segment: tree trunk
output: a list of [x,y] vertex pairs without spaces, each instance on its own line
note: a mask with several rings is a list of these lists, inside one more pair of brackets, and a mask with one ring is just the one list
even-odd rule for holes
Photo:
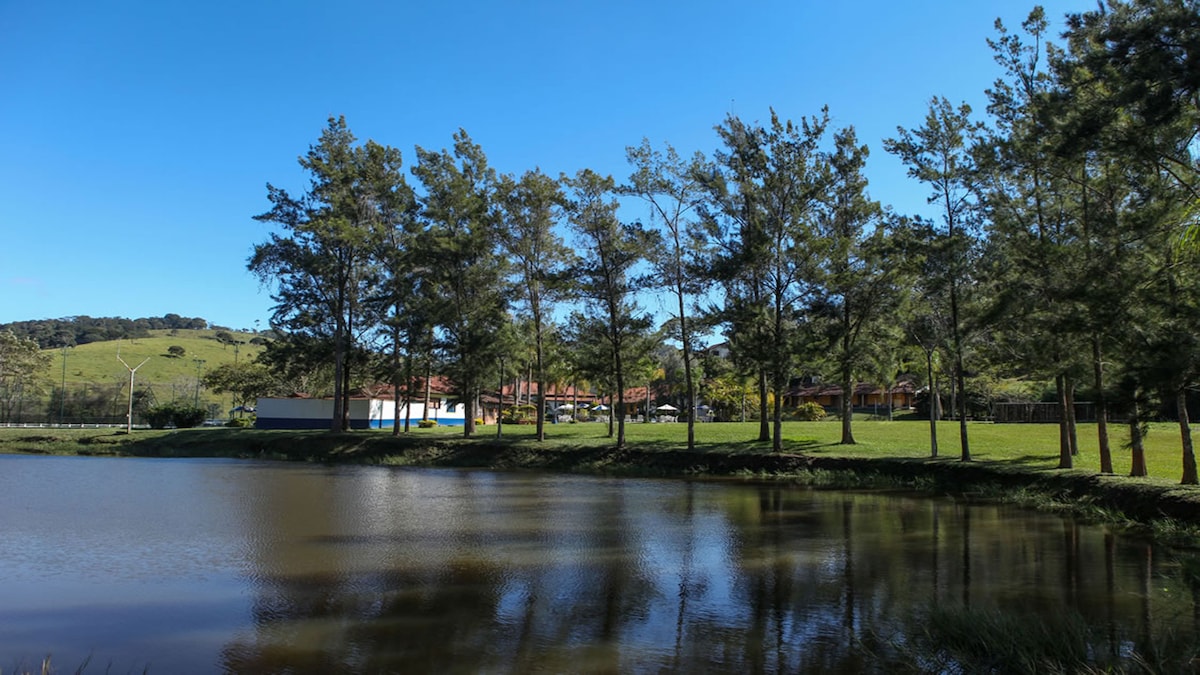
[[773,433],[772,436],[772,451],[778,453],[782,452],[782,413],[783,409],[782,400],[786,385],[786,377],[776,373],[774,379]]
[[[545,394],[547,386],[544,362],[543,336],[539,313],[537,317],[538,324],[536,328],[535,343],[535,362],[539,402],[536,409],[536,437],[539,442],[545,441]],[[529,402],[532,403],[532,395]]]
[[848,363],[843,363],[841,371],[841,383],[842,389],[841,406],[841,444],[848,445],[856,444],[852,431],[853,391],[852,374]]
[[[958,297],[957,255],[951,259],[949,279],[949,286],[952,336],[955,359],[955,373],[957,394],[960,399],[958,406],[961,450],[961,461],[966,462],[971,460],[966,416],[967,406],[965,384],[965,375],[963,367],[963,346]],[[950,204],[950,195],[947,191],[945,195],[946,201],[947,231],[949,244],[954,247],[956,222],[954,207]]]
[[[695,386],[692,374],[692,357],[689,331],[685,308],[685,294],[680,281],[676,286],[676,295],[678,302],[679,322],[685,378],[687,402],[687,446],[689,451],[695,450],[695,439],[694,434],[696,405]],[[677,269],[677,278],[682,279],[682,271]],[[676,252],[680,250],[676,236]]]
[[330,429],[334,433],[343,431],[344,412],[343,403],[345,396],[343,374],[345,367],[345,350],[343,344],[343,329],[342,319],[340,315],[336,320],[334,342],[334,379],[333,408]]
[[1200,479],[1197,474],[1197,465],[1191,433],[1189,415],[1187,407],[1187,398],[1186,389],[1181,387],[1177,394],[1177,411],[1182,442],[1183,460],[1183,472],[1181,484],[1188,485],[1195,485],[1200,484]]
[[424,381],[424,391],[423,410],[422,421],[429,421],[429,410],[431,402],[431,366],[426,362],[426,367]]
[[[502,437],[502,418],[503,400],[504,370],[503,359],[500,359],[500,366],[499,383],[497,393],[498,400],[495,421],[497,429],[496,436],[498,439]],[[516,392],[514,392],[514,399],[516,396]],[[516,403],[514,403],[514,408],[516,407]],[[539,424],[540,427],[540,419]]]
[[760,425],[758,441],[763,442],[770,441],[771,437],[770,428],[770,416],[768,402],[768,393],[767,374],[765,369],[759,370],[759,415]]
[[464,386],[464,394],[462,403],[464,407],[464,437],[471,437],[475,432],[475,397],[473,393],[468,393],[468,388]]
[[341,338],[338,343],[342,361],[341,376],[342,380],[341,388],[340,432],[347,432],[350,428],[350,400],[351,396],[350,389],[351,374],[350,359],[350,343],[353,332],[353,320],[354,309],[352,301],[348,299],[344,304],[345,310],[345,319],[342,323]]
[[397,436],[400,432],[400,416],[401,394],[400,387],[401,381],[404,375],[401,370],[400,365],[400,339],[401,331],[397,325],[393,329],[392,370],[393,404],[393,418],[392,435]]
[[406,359],[404,405],[405,410],[404,421],[404,433],[409,433],[411,429],[411,404],[413,399],[412,390],[415,383],[414,380],[412,357],[410,354]]
[[1066,407],[1065,412],[1067,417],[1068,433],[1068,442],[1070,453],[1073,457],[1079,455],[1078,435],[1077,433],[1075,403],[1075,381],[1070,375],[1066,375],[1064,380],[1066,396]]
[[927,369],[929,381],[929,413],[931,457],[935,458],[938,457],[937,422],[938,400],[939,394],[938,392],[932,362],[933,350],[926,351]]
[[841,314],[841,339],[840,368],[842,395],[841,406],[841,444],[846,445],[855,444],[852,428],[853,398],[854,394],[850,359],[851,339],[850,303],[849,299],[845,297]]
[[1055,377],[1056,394],[1059,410],[1059,429],[1060,459],[1057,469],[1073,469],[1073,459],[1071,454],[1068,428],[1067,399],[1064,375],[1059,374]]
[[957,378],[956,373],[952,371],[949,380],[949,419],[954,420],[957,414],[958,408]]
[[1104,385],[1102,358],[1099,335],[1093,335],[1092,342],[1094,386],[1096,391],[1096,408],[1099,451],[1102,473],[1110,474],[1114,473],[1112,457],[1108,436],[1107,419],[1107,404]]
[[961,461],[966,462],[972,461],[969,446],[967,420],[967,399],[965,387],[965,379],[962,362],[961,352],[956,354],[956,371],[957,385],[959,400],[959,422],[961,449]]
[[1148,475],[1140,416],[1139,406],[1135,398],[1129,418],[1132,463],[1130,477],[1143,477]]

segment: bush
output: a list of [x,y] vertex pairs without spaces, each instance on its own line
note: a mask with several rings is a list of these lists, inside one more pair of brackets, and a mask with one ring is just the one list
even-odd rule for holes
[[207,411],[202,408],[190,406],[179,406],[174,410],[173,421],[177,428],[192,428],[198,426],[203,423],[207,416]]
[[152,429],[162,429],[172,422],[173,406],[170,404],[160,406],[156,406],[149,409],[142,416]]
[[502,424],[534,424],[536,420],[537,406],[525,404],[506,409],[502,413]]
[[224,426],[231,428],[248,428],[253,426],[254,420],[251,418],[232,418],[226,422]]
[[433,420],[420,420],[418,423],[418,427],[422,429],[433,428],[438,426],[437,421]]
[[794,415],[797,420],[804,421],[821,421],[825,419],[826,413],[824,409],[820,404],[813,402],[807,402],[800,405],[796,410]]
[[207,416],[207,412],[202,408],[172,403],[155,406],[143,413],[143,417],[152,429],[162,429],[169,425],[173,425],[177,428],[191,428],[200,425]]

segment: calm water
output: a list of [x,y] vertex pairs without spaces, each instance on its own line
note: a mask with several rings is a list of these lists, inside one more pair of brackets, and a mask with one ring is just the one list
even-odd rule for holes
[[916,644],[931,611],[1003,611],[1019,624],[1083,621],[1097,653],[1121,654],[1166,640],[1196,640],[1199,618],[1194,557],[1108,534],[1104,529],[1011,509],[891,495],[819,491],[739,482],[696,482],[364,467],[332,467],[216,460],[106,459],[0,456],[0,672],[36,667],[47,653],[67,673],[91,656],[91,672],[209,673],[310,672],[860,672],[876,662],[847,646],[874,634],[895,644]]

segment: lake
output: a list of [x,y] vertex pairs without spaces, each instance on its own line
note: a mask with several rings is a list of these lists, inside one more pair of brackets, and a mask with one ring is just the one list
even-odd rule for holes
[[[1014,633],[1070,644],[1095,662],[1128,665],[1129,655],[1193,649],[1200,640],[1200,563],[1195,552],[1174,551],[1069,519],[1011,508],[889,493],[826,491],[742,480],[660,480],[478,471],[318,465],[225,460],[0,456],[0,672],[36,671],[47,654],[59,671],[72,672],[87,660],[87,672],[213,673],[400,672],[885,672],[901,661],[937,670],[972,649],[1000,657]],[[955,635],[995,635],[988,645],[955,647]]]

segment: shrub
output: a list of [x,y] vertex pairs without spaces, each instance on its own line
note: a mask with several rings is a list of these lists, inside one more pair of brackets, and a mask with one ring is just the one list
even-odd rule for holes
[[418,423],[418,427],[422,429],[437,427],[438,425],[437,421],[433,420],[420,420]]
[[533,405],[525,404],[505,409],[502,413],[502,423],[507,424],[533,424],[536,420],[537,407]]
[[169,425],[179,428],[188,428],[195,427],[201,424],[207,416],[207,412],[202,408],[172,403],[154,406],[143,413],[143,417],[153,429],[162,429]]
[[821,421],[825,419],[826,413],[823,407],[817,403],[813,402],[807,402],[800,405],[796,410],[794,414],[795,418],[801,421]]
[[173,406],[170,404],[160,406],[156,406],[149,409],[142,416],[152,429],[162,429],[172,422]]
[[232,418],[225,423],[225,427],[234,428],[248,428],[253,426],[254,420],[251,418]]
[[178,428],[190,428],[198,426],[207,418],[207,411],[202,408],[190,406],[180,406],[174,409],[173,420],[174,425]]

